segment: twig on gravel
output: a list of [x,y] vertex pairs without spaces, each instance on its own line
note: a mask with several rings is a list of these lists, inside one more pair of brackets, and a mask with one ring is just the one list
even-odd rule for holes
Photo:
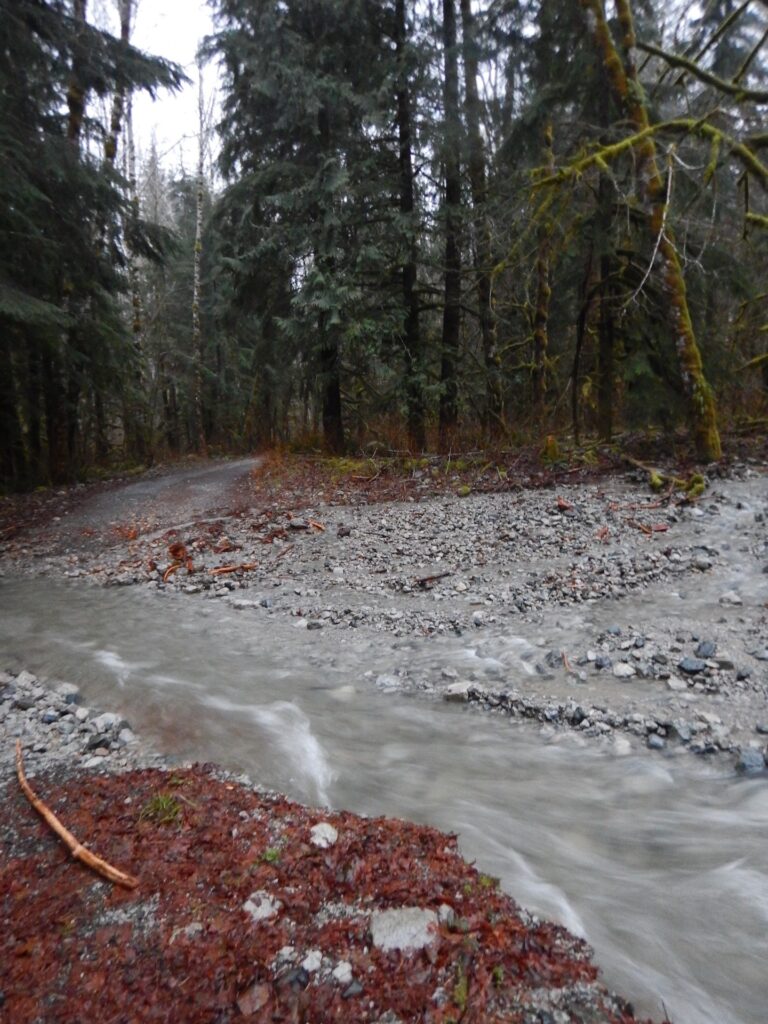
[[56,816],[34,792],[27,781],[24,771],[21,742],[17,739],[16,748],[16,765],[18,780],[22,790],[30,803],[67,847],[74,858],[79,860],[91,869],[114,883],[130,889],[136,888],[139,883],[138,879],[122,872],[88,850],[62,825]]
[[252,571],[258,567],[258,563],[241,563],[239,564],[227,565],[218,567],[210,570],[211,574],[215,576],[230,574],[240,571]]
[[441,573],[418,578],[415,581],[418,585],[426,588],[430,584],[452,575],[451,571],[446,571]]

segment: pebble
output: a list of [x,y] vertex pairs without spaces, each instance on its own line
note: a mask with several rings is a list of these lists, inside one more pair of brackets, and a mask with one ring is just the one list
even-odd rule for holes
[[257,923],[262,921],[269,920],[277,916],[283,905],[281,901],[265,891],[255,891],[243,904],[242,909],[250,915],[253,921]]
[[310,842],[315,846],[322,849],[328,848],[334,845],[338,839],[338,832],[335,827],[328,822],[319,822],[310,829]]
[[703,672],[707,667],[706,662],[700,658],[687,656],[678,662],[677,668],[687,674],[697,674]]
[[438,921],[438,916],[434,911],[415,907],[404,907],[373,912],[371,916],[371,932],[372,942],[375,947],[384,951],[420,949],[430,944],[435,938],[434,928]]

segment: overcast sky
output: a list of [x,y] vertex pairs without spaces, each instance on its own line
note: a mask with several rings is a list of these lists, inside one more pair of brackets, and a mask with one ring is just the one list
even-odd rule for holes
[[[161,91],[154,103],[145,92],[134,96],[134,129],[137,145],[144,153],[148,149],[154,132],[161,155],[165,154],[163,161],[167,167],[178,167],[182,159],[189,172],[195,167],[197,149],[197,73],[195,57],[199,44],[213,29],[211,10],[203,0],[139,0],[132,41],[138,48],[174,61],[181,65],[192,82],[176,95]],[[216,74],[214,68],[209,66],[204,72],[204,84],[207,94],[214,90]]]

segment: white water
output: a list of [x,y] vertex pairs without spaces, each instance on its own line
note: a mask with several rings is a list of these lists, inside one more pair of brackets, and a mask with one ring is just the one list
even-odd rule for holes
[[[173,756],[217,761],[307,802],[322,802],[366,813],[400,815],[459,833],[462,851],[531,910],[557,919],[592,942],[608,983],[633,1001],[638,1012],[661,1018],[663,1002],[676,1024],[764,1024],[768,1018],[768,784],[765,779],[743,780],[706,767],[693,758],[616,758],[566,741],[546,745],[532,728],[427,698],[379,692],[365,672],[390,673],[410,658],[460,664],[487,656],[454,640],[391,651],[386,637],[366,646],[353,633],[298,631],[279,619],[244,615],[215,602],[31,581],[0,582],[0,663],[80,683],[87,702],[123,712],[136,729]],[[526,673],[529,643],[512,637],[500,659],[506,672]]]

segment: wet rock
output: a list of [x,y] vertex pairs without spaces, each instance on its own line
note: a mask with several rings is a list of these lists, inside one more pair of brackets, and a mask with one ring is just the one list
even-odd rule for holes
[[73,684],[64,682],[58,685],[55,690],[58,695],[63,698],[64,703],[68,705],[78,703],[80,698],[80,688]]
[[679,670],[687,674],[697,674],[704,671],[707,667],[706,662],[700,658],[690,656],[686,656],[679,661],[677,666]]
[[608,655],[600,654],[596,656],[594,664],[597,669],[606,669],[611,668],[612,664],[612,659]]
[[730,590],[721,595],[719,599],[720,604],[728,606],[740,606],[744,603],[741,597],[735,590]]
[[473,684],[467,681],[456,682],[451,684],[443,690],[443,699],[450,702],[466,702],[469,698],[469,691]]
[[399,949],[406,950],[423,948],[431,943],[435,937],[434,929],[438,921],[437,914],[431,910],[414,907],[404,907],[374,912],[371,917],[371,934],[373,945],[384,951]]
[[768,646],[764,647],[755,649],[749,652],[751,656],[758,660],[763,661],[768,661]]
[[648,736],[647,745],[649,749],[661,750],[666,747],[666,741],[662,737],[655,733],[653,733]]
[[127,726],[129,724],[119,715],[114,713],[106,712],[95,717],[91,723],[95,730],[100,733],[104,733]]
[[364,990],[363,986],[359,981],[355,979],[350,984],[344,991],[341,998],[346,999],[352,998],[362,994]]
[[761,772],[765,769],[766,765],[765,759],[763,754],[758,748],[747,747],[740,751],[736,764],[736,770],[741,774],[755,774]]
[[768,722],[763,723],[757,723],[755,727],[755,731],[759,734],[764,735],[768,735]]

